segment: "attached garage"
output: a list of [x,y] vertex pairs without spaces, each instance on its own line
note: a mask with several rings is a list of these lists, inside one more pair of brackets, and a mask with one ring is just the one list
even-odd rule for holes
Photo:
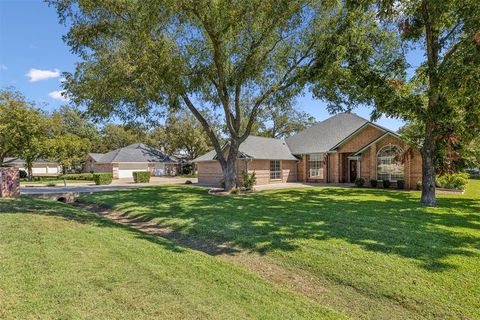
[[118,178],[132,178],[133,176],[133,172],[138,171],[148,171],[149,169],[148,164],[146,163],[119,163],[118,166]]
[[178,159],[168,155],[158,149],[142,144],[133,144],[126,147],[115,150],[105,154],[94,153],[90,153],[85,163],[84,170],[86,172],[94,171],[95,172],[111,172],[114,179],[133,178],[133,172],[138,171],[150,171],[153,176],[174,175],[178,172],[181,165]]
[[[54,162],[47,160],[40,159],[33,163],[32,172],[33,176],[55,176],[60,174],[61,170],[58,164]],[[19,170],[27,171],[24,159],[16,158],[6,158],[3,163],[8,166],[13,166],[19,168]]]

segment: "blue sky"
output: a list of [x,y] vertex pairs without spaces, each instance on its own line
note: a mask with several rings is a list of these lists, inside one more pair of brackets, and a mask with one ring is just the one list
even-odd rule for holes
[[[70,52],[68,47],[62,42],[62,36],[67,32],[67,28],[59,23],[55,9],[40,0],[0,0],[0,87],[13,86],[24,94],[28,100],[37,102],[43,109],[51,111],[66,103],[59,95],[61,88],[61,72],[74,72],[74,66],[78,58]],[[314,116],[318,121],[329,117],[325,103],[313,99],[309,94],[298,99],[298,107]],[[396,131],[403,123],[399,120],[382,117],[377,123]],[[365,107],[359,107],[354,111],[361,116],[368,118],[372,109]],[[417,52],[411,57],[414,61],[421,57]]]

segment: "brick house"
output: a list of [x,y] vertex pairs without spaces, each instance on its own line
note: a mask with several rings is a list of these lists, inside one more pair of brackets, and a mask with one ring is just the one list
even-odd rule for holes
[[112,173],[114,179],[125,178],[132,178],[132,173],[136,171],[151,171],[153,176],[174,176],[180,171],[181,161],[175,157],[167,154],[161,150],[143,144],[137,143],[104,154],[100,153],[90,153],[85,162],[83,172],[105,172]]
[[[318,123],[285,140],[249,136],[240,147],[240,155],[237,161],[237,171],[239,178],[241,172],[247,169],[249,173],[256,171],[257,185],[282,182],[308,182],[341,183],[354,182],[356,178],[361,177],[365,179],[367,183],[371,180],[389,180],[394,183],[398,180],[404,180],[406,188],[413,189],[421,178],[421,155],[418,149],[411,149],[406,144],[396,133],[373,123],[353,113],[340,113],[324,121]],[[222,179],[223,175],[219,162],[215,158],[215,150],[193,160],[197,163],[199,176],[199,183],[205,184],[218,185]]]

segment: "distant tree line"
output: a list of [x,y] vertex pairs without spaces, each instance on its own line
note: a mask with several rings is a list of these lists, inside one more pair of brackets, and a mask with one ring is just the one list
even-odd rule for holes
[[[193,159],[213,148],[209,139],[198,120],[188,112],[182,110],[169,114],[162,124],[131,123],[127,124],[120,124],[110,123],[98,124],[92,121],[77,107],[63,106],[51,113],[47,113],[30,102],[19,92],[12,88],[7,88],[0,90],[0,166],[3,165],[6,157],[18,157],[25,160],[28,176],[32,179],[32,167],[34,162],[43,158],[47,158],[60,164],[64,171],[73,171],[81,166],[89,152],[104,153],[136,143],[144,143],[172,154],[182,153]],[[313,122],[313,118],[308,114],[294,110],[291,105],[268,106],[267,111],[260,116],[255,125],[252,134],[276,138],[284,138],[304,128]],[[220,123],[216,124],[221,127]]]

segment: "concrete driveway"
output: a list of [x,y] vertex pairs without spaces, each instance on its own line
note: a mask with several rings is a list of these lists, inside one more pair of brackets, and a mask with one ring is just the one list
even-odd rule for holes
[[62,186],[50,187],[43,186],[35,187],[21,187],[21,195],[29,195],[53,193],[65,193],[69,192],[76,193],[85,193],[107,191],[120,190],[125,189],[172,184],[184,184],[188,180],[195,184],[199,181],[195,178],[165,177],[152,177],[150,183],[141,183],[137,184],[133,182],[133,179],[117,179],[112,182],[112,184],[99,186],[91,183],[77,183],[67,184],[67,187]]

